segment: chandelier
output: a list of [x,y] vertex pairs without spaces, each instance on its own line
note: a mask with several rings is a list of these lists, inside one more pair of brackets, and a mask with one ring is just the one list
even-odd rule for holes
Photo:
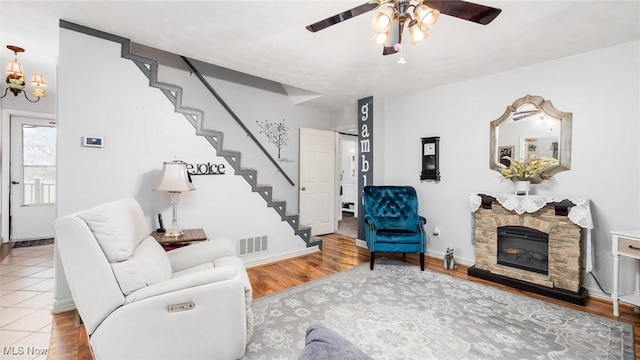
[[[402,35],[405,25],[408,27],[412,45],[417,44],[425,38],[429,36],[429,30],[438,20],[440,12],[425,5],[422,0],[380,0],[378,10],[374,15],[372,19],[372,26],[375,32],[373,39],[378,43],[384,46],[383,54],[386,55],[402,51]],[[405,63],[404,58],[401,57],[399,63]]]
[[26,51],[22,48],[14,45],[7,45],[8,49],[14,52],[15,57],[13,61],[9,62],[5,70],[7,74],[6,81],[7,87],[4,92],[4,93],[0,98],[5,98],[10,90],[16,97],[21,93],[23,93],[26,99],[31,102],[38,102],[41,98],[47,96],[43,86],[46,86],[46,82],[42,74],[33,73],[31,77],[30,84],[34,86],[31,94],[37,98],[35,100],[29,99],[25,91],[25,83],[24,72],[21,64],[17,61],[18,54]]

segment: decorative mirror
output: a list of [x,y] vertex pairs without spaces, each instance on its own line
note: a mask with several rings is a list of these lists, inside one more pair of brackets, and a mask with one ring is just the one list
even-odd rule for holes
[[490,129],[490,168],[497,171],[509,166],[509,160],[502,157],[507,156],[513,159],[528,159],[532,156],[555,158],[559,161],[545,169],[544,174],[549,177],[571,168],[572,113],[563,112],[556,109],[549,100],[545,100],[539,96],[527,95],[516,100],[512,105],[507,107],[504,113],[497,119],[491,122]]

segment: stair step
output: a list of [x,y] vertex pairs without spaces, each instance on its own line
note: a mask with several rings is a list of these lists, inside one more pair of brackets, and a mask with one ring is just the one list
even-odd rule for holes
[[[256,169],[241,168],[241,152],[223,149],[224,133],[210,129],[203,129],[204,110],[182,106],[183,89],[179,86],[158,81],[158,68],[159,64],[157,60],[131,53],[131,42],[128,38],[121,42],[121,57],[132,61],[149,80],[149,86],[160,90],[174,106],[175,112],[181,113],[194,128],[197,135],[202,136],[211,144],[219,156],[225,158],[233,168],[236,174],[241,176],[252,186],[252,191],[259,193],[267,203],[268,207],[272,207],[281,216],[281,220],[287,222],[294,230],[296,235],[302,238],[308,247],[317,245],[322,249],[322,241],[317,237],[311,238],[311,227],[299,225],[299,215],[286,212],[286,201],[272,199],[273,186],[264,184],[257,184],[257,173]],[[183,57],[186,63],[191,66],[187,59]],[[293,186],[293,181],[289,180]],[[218,99],[223,103],[225,101]]]

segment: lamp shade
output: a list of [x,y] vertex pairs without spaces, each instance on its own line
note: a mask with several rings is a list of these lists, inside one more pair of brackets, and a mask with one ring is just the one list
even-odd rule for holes
[[183,192],[195,190],[195,188],[191,182],[187,172],[186,163],[179,160],[173,160],[175,161],[164,162],[161,174],[157,184],[153,189],[157,191],[177,192]]
[[42,74],[39,74],[35,73],[33,74],[32,74],[30,82],[31,85],[40,86],[46,86],[46,82]]
[[5,70],[7,72],[6,73],[15,75],[19,76],[23,76],[24,72],[21,65],[17,60],[17,58],[10,62],[9,62]]

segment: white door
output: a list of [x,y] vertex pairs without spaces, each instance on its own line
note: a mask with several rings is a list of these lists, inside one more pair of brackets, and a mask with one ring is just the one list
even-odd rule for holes
[[11,181],[10,196],[10,241],[17,241],[50,238],[54,236],[54,211],[56,188],[56,130],[54,121],[20,116],[11,116],[10,124],[11,130],[11,156],[10,177]]
[[320,235],[334,232],[335,226],[335,133],[330,131],[300,128],[300,158],[299,203],[300,223],[312,227],[311,235]]

